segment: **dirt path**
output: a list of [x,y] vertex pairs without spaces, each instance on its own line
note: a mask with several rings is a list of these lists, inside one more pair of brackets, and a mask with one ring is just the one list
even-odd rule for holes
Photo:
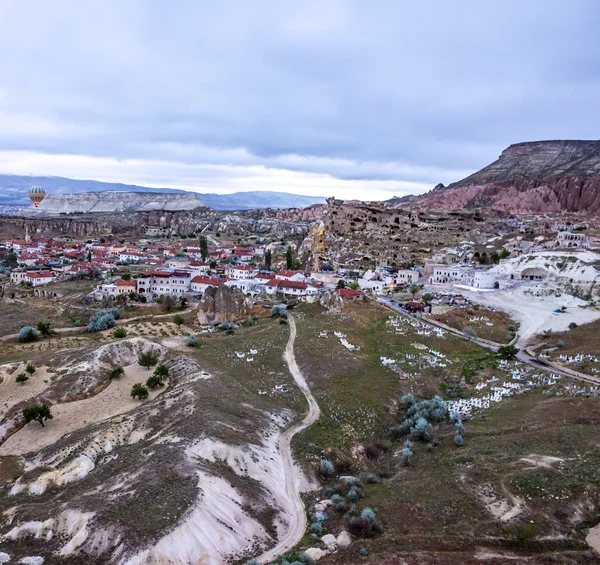
[[287,500],[280,501],[282,505],[289,513],[290,522],[286,533],[275,546],[256,559],[261,563],[269,563],[293,548],[303,537],[306,527],[306,514],[304,504],[300,495],[300,479],[294,465],[291,448],[291,442],[294,436],[311,425],[318,420],[320,413],[319,407],[306,382],[296,362],[294,351],[294,344],[296,336],[296,326],[293,317],[288,316],[290,334],[284,355],[285,360],[296,383],[305,396],[309,406],[308,413],[301,422],[295,425],[281,435],[279,446],[286,479],[286,488]]

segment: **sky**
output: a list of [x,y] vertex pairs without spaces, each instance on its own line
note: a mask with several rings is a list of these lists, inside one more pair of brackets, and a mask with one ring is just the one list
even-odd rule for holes
[[312,195],[372,200],[425,192],[437,184],[454,182],[490,163],[511,143],[548,139],[599,139],[600,127],[600,3],[596,0],[430,0],[423,2],[397,0],[255,1],[153,0],[0,0],[0,173],[62,176],[222,193],[246,190],[277,190]]

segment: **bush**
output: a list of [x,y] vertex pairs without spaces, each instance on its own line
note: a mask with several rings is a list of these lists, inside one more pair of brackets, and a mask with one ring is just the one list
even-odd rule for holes
[[513,324],[512,324],[508,326],[508,330],[511,332],[516,332],[517,329],[515,325]]
[[287,306],[279,304],[281,305],[276,305],[272,307],[272,312],[271,317],[276,317],[287,318],[288,316],[288,312],[286,307]]
[[462,447],[464,444],[463,436],[459,434],[457,434],[454,436],[454,440],[453,440],[456,447]]
[[140,383],[137,383],[132,386],[131,395],[134,399],[143,400],[147,399],[149,395],[149,391],[145,386]]
[[516,347],[511,345],[506,345],[498,347],[497,356],[501,359],[508,360],[512,360],[516,356],[520,350]]
[[565,342],[561,340],[559,340],[556,345],[557,345],[558,348],[564,348],[565,346]]
[[38,339],[38,331],[34,328],[30,326],[26,326],[20,329],[17,340],[20,342],[25,343],[34,341]]
[[124,374],[125,370],[121,367],[117,367],[113,369],[112,369],[109,374],[109,379],[113,380],[114,379],[120,379],[120,377]]
[[185,321],[182,315],[176,314],[173,318],[173,323],[179,328]]
[[190,347],[195,347],[198,345],[198,341],[196,336],[192,334],[191,334],[187,337],[186,341],[186,345]]
[[366,478],[366,482],[370,484],[373,484],[378,483],[378,478],[376,474],[368,474]]
[[100,311],[92,316],[88,324],[88,332],[94,332],[101,331],[109,329],[116,325],[116,319],[114,315],[113,310],[120,310],[117,308],[113,308],[110,310],[104,310]]
[[346,496],[349,501],[354,502],[358,501],[361,495],[359,490],[354,486],[352,487],[351,487]]
[[51,323],[49,322],[39,322],[37,325],[37,329],[38,331],[42,336],[47,338],[51,336],[56,334],[56,331],[51,328]]
[[571,330],[576,329],[578,326],[578,324],[574,322],[571,322],[568,327]]
[[404,466],[408,466],[412,457],[413,453],[411,449],[405,446],[402,450],[402,461]]
[[36,369],[31,363],[27,363],[25,370],[29,375],[33,375],[34,372],[35,374]]
[[425,418],[421,417],[417,421],[414,426],[410,430],[412,436],[417,440],[425,442],[431,440],[431,427]]
[[154,390],[157,388],[164,386],[163,380],[158,376],[155,374],[147,378],[146,385],[149,389]]
[[163,364],[157,366],[153,374],[163,380],[169,376],[169,371],[168,367]]
[[117,327],[113,330],[112,334],[114,338],[124,338],[126,337],[128,333],[126,329],[120,326],[118,327]]
[[138,360],[138,364],[148,369],[152,366],[155,366],[158,362],[158,356],[154,354],[150,351],[146,351],[139,355]]
[[229,321],[227,321],[220,324],[217,329],[220,331],[232,331],[239,326],[235,322]]
[[326,459],[321,459],[320,466],[319,470],[321,475],[325,477],[331,477],[335,476],[335,468],[332,462]]

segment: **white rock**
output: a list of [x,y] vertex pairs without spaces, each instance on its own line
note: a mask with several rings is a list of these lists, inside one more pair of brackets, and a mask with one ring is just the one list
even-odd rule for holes
[[330,534],[327,534],[323,536],[322,535],[321,539],[329,551],[333,552],[337,550],[337,541],[334,535]]
[[323,550],[319,548],[310,548],[305,551],[306,556],[307,555],[315,561],[317,561],[328,554],[328,552]]
[[8,563],[10,561],[10,557],[9,554],[2,552],[0,552],[0,564]]
[[352,539],[350,534],[346,531],[342,531],[338,536],[336,542],[337,540],[337,543],[338,547],[342,548],[347,547],[352,543]]
[[325,499],[315,504],[315,511],[324,511],[329,507],[333,505],[333,502],[329,499]]

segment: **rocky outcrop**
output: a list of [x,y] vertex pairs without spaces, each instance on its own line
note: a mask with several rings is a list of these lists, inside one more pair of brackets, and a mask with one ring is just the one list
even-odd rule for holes
[[578,213],[590,215],[600,213],[600,141],[545,141],[515,144],[504,150],[498,160],[472,175],[447,187],[440,185],[427,194],[393,203],[392,207],[407,208],[418,208],[422,210],[456,210],[468,208],[483,208],[517,214],[556,213]]
[[237,321],[247,319],[250,314],[251,306],[251,301],[247,299],[241,290],[236,287],[221,285],[222,286],[208,288],[205,292],[200,302],[198,310],[198,320],[201,325],[207,325],[213,322],[217,324],[228,321]]
[[82,213],[86,214],[93,213],[163,211],[195,210],[202,208],[208,208],[198,195],[193,193],[156,193],[134,192],[104,191],[73,194],[64,194],[48,195],[40,204],[38,208],[28,209],[26,213],[37,216]]

